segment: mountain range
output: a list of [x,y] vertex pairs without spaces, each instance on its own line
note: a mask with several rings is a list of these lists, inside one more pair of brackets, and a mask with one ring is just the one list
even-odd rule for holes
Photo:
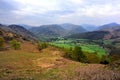
[[65,29],[60,26],[56,24],[51,24],[53,25],[43,25],[39,27],[34,27],[30,29],[29,30],[33,33],[41,40],[48,38],[48,39],[51,38],[58,37],[64,35],[65,31]]
[[120,37],[120,24],[114,23],[105,24],[100,26],[96,26],[87,24],[81,25],[77,25],[69,23],[66,23],[62,24],[54,24],[46,25],[42,25],[38,27],[34,27],[30,26],[23,24],[25,25],[14,25],[16,24],[10,25],[6,25],[0,24],[0,27],[1,31],[5,31],[14,33],[23,37],[26,39],[31,40],[31,39],[34,40],[40,39],[41,40],[49,40],[51,38],[63,37],[68,38],[76,38],[91,39],[119,39]]
[[82,24],[81,26],[88,31],[93,31],[97,30],[98,26],[89,24]]
[[80,33],[86,32],[87,30],[82,27],[82,26],[68,23],[64,23],[64,24],[59,25],[64,28],[66,31],[66,35],[68,35]]
[[77,38],[90,39],[119,39],[120,37],[120,24],[114,23],[109,23],[111,24],[106,24],[99,27],[98,27],[96,31],[93,31],[84,33],[74,34],[67,37],[69,38]]
[[109,30],[110,32],[112,29],[114,30],[114,29],[117,29],[120,28],[120,24],[114,22],[113,23],[105,24],[105,25],[99,26],[99,28],[98,28],[99,30],[105,30],[108,31],[108,29],[111,29],[111,30]]
[[50,38],[61,37],[70,35],[80,33],[86,32],[88,30],[85,30],[82,26],[78,25],[70,24],[71,23],[67,23],[63,24],[56,24],[46,25],[42,25],[38,27],[34,27],[30,29],[28,29],[38,37],[40,38],[38,39],[44,39],[48,38],[49,39]]
[[25,24],[17,24],[23,27],[28,30],[33,27],[34,26],[32,26]]

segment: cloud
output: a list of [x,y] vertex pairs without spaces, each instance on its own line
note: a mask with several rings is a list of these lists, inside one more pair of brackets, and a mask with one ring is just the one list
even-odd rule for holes
[[30,15],[29,14],[33,15],[36,14],[34,15],[39,14],[44,14],[48,12],[48,11],[59,10],[60,9],[59,6],[56,5],[60,4],[55,0],[50,1],[52,0],[33,0],[35,1],[31,0],[13,0],[19,3],[21,6],[22,4],[21,9],[14,11],[16,14],[23,15],[28,15],[26,14]]
[[101,20],[102,20],[102,23],[106,22],[107,19],[109,22],[114,21],[120,22],[120,20],[116,18],[120,17],[120,1],[118,0],[112,1],[114,0],[0,0],[0,18],[1,16],[0,22],[11,23],[24,23],[34,25],[46,24],[53,23],[65,23],[67,22],[79,24],[89,22],[96,24],[102,24],[98,21]]
[[120,14],[120,5],[113,6],[112,4],[105,4],[103,5],[95,5],[87,6],[83,8],[80,8],[76,10],[76,14],[79,13],[78,15],[91,17],[95,18],[96,17],[108,17]]

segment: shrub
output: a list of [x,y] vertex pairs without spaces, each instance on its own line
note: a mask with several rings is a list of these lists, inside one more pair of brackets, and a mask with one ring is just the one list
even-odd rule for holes
[[12,48],[16,50],[20,49],[21,45],[20,46],[20,42],[18,42],[18,41],[14,39],[14,41],[13,39],[10,43]]
[[82,62],[86,62],[86,57],[83,53],[81,49],[81,47],[77,46],[76,45],[73,51],[72,50],[71,58],[74,60]]
[[87,62],[90,63],[100,63],[100,59],[97,53],[92,53],[84,52],[84,53],[86,56]]
[[103,55],[100,62],[102,64],[109,64],[110,61],[109,60],[107,56],[105,55]]
[[66,53],[64,53],[63,57],[71,59],[71,55],[73,50],[71,46],[69,49],[62,48],[62,50]]
[[71,47],[70,46],[69,51],[72,51],[74,49]]
[[40,51],[45,48],[47,48],[48,44],[44,42],[38,42],[38,45],[37,46],[39,51]]

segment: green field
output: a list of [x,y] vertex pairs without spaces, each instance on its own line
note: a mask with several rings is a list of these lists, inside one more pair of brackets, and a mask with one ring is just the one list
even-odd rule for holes
[[96,53],[100,56],[98,57],[103,57],[101,56],[106,55],[105,50],[97,44],[93,43],[91,44],[82,39],[81,41],[80,39],[78,43],[73,42],[75,41],[73,40],[62,40],[51,42],[50,43],[50,44],[61,48],[70,49],[72,47],[73,49],[76,45],[81,47],[83,51],[91,53]]

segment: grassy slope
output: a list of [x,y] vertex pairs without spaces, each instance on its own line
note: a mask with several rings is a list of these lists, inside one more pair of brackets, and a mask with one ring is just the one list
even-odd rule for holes
[[[104,55],[105,55],[105,50],[100,47],[101,46],[95,45],[86,44],[84,45],[79,46],[81,47],[83,51],[91,53],[97,52],[100,58]],[[70,47],[74,47],[76,45],[72,44],[74,45],[70,44],[58,43],[53,43],[55,42],[51,43],[51,44],[59,47],[63,47],[69,49]]]
[[98,64],[86,64],[69,60],[62,57],[62,53],[64,53],[64,52],[52,47],[50,47],[41,51],[42,52],[38,52],[35,46],[34,46],[30,43],[24,43],[22,46],[22,50],[15,51],[13,50],[6,51],[0,52],[0,80],[36,80],[104,80],[110,80],[108,79],[116,80],[119,78],[120,80],[120,75],[117,71],[115,72],[111,70],[104,68],[104,65]]

